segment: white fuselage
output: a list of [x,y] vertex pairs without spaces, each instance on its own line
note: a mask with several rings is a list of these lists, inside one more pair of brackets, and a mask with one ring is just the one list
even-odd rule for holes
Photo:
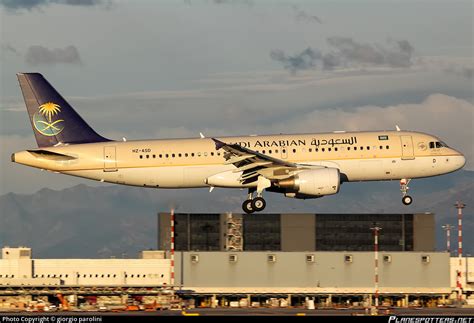
[[[235,143],[241,146],[278,159],[299,164],[325,166],[340,169],[341,181],[365,181],[394,180],[435,176],[455,171],[463,167],[465,163],[464,155],[455,150],[439,143],[439,138],[419,132],[378,131],[374,132],[343,132],[310,134],[231,137],[218,138],[227,143]],[[232,164],[225,164],[224,150],[216,150],[215,144],[210,138],[196,139],[147,140],[141,141],[116,141],[71,145],[62,145],[44,148],[46,151],[70,156],[71,159],[54,158],[29,151],[18,152],[12,156],[14,162],[65,174],[106,182],[129,185],[162,188],[192,188],[209,186],[207,180],[210,176],[237,169]],[[221,186],[228,187],[248,187],[255,184],[241,184],[237,181]]]

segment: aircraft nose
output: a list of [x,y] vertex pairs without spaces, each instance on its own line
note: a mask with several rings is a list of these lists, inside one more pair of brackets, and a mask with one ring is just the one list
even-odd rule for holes
[[459,168],[460,168],[464,167],[466,163],[466,159],[464,155],[461,154],[458,158],[459,158]]

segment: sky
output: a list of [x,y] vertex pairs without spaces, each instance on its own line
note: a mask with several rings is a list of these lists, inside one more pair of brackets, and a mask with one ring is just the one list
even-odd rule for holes
[[160,1],[74,0],[0,0],[0,193],[32,193],[43,187],[59,189],[83,183],[98,185],[86,180],[44,172],[9,162],[12,152],[36,147],[15,72],[41,72],[96,131],[112,139],[199,137],[200,131],[207,136],[315,132],[339,130],[354,131],[394,129],[396,125],[405,130],[423,131],[436,135],[451,146],[463,152],[467,158],[466,169],[474,170],[473,2],[469,1],[356,0],[306,1],[208,0]]

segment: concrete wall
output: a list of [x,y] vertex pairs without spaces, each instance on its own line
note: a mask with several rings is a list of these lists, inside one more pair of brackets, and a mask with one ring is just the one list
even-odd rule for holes
[[[349,287],[369,287],[374,285],[374,254],[370,252],[252,252],[230,253],[208,252],[182,252],[183,267],[181,265],[181,252],[176,255],[177,267],[176,283],[180,282],[180,270],[183,268],[183,287],[189,287],[291,287],[320,288]],[[379,271],[381,287],[421,287],[426,288],[443,287],[448,288],[450,283],[449,270],[449,256],[445,253],[393,252],[389,253],[380,253],[380,260],[384,254],[391,255],[391,263],[384,263],[381,259]],[[228,257],[234,253],[239,259],[235,262],[230,262]],[[315,255],[315,262],[307,262],[306,255]],[[268,255],[276,255],[276,261],[272,263],[268,261]],[[345,255],[352,255],[352,263],[345,262]],[[425,263],[421,260],[424,255],[429,255],[429,262]],[[192,254],[198,256],[199,260],[193,263],[191,259]]]
[[314,214],[281,214],[281,251],[301,251],[305,250],[308,251],[315,250],[315,233],[315,220],[316,218]]
[[170,284],[170,276],[171,270],[170,263],[170,259],[22,259],[10,259],[0,259],[0,285],[35,285],[39,286],[48,284],[57,285],[57,281],[62,285],[106,286],[108,285],[151,286],[159,286],[165,284]]
[[427,214],[414,214],[413,219],[413,235],[414,251],[431,251],[435,250],[435,223],[433,213]]

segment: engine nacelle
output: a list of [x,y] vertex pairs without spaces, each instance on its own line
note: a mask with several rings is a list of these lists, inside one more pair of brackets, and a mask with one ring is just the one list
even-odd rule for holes
[[338,168],[323,168],[319,169],[305,170],[289,178],[280,181],[276,184],[281,188],[287,189],[296,193],[302,196],[311,196],[316,197],[326,195],[330,195],[338,193],[340,188],[340,173]]

